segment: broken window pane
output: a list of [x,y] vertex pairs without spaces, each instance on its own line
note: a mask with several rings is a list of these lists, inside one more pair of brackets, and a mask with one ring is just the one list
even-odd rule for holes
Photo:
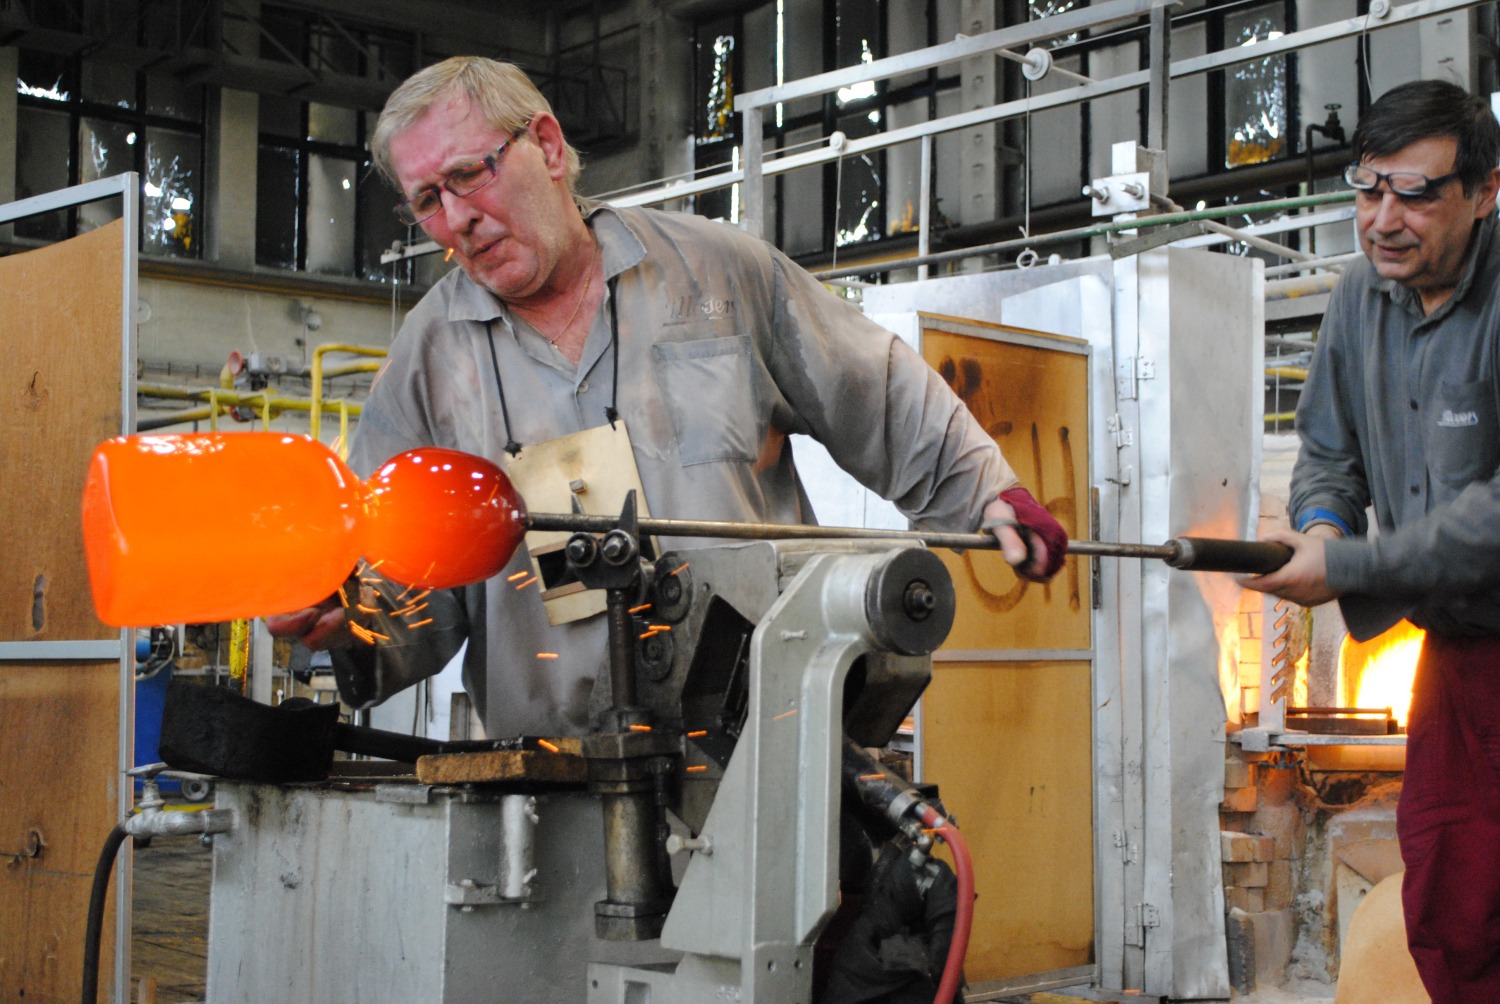
[[[883,157],[879,152],[867,152],[842,158],[834,165],[838,209],[836,223],[835,246],[840,247],[861,242],[879,239],[884,236]],[[841,117],[837,127],[852,139],[870,135],[880,131],[880,124],[865,113]]]
[[[1037,20],[1068,12],[1079,6],[1077,0],[1028,0],[1028,11],[1030,20]],[[1080,34],[1075,32],[1048,40],[1044,43],[1047,47],[1052,48],[1073,43],[1079,40]]]
[[[133,147],[141,139],[132,127],[126,124],[86,117],[79,120],[78,145],[78,182],[82,184],[132,171],[135,166],[135,151]],[[83,233],[118,218],[119,210],[115,199],[81,205],[78,209],[78,232]]]
[[698,59],[700,70],[701,116],[697,139],[700,144],[730,138],[735,134],[733,101],[735,85],[734,74],[734,57],[735,37],[730,34],[715,34],[700,40]]
[[66,57],[25,50],[21,50],[18,59],[17,92],[22,95],[53,101],[66,102],[72,98]]
[[182,257],[201,255],[202,205],[200,167],[202,160],[202,141],[197,135],[167,129],[151,128],[147,130],[142,210],[145,240],[143,249],[148,253]]
[[[1287,152],[1286,136],[1288,129],[1287,56],[1279,55],[1238,64],[1225,71],[1225,117],[1227,136],[1225,165],[1231,167],[1261,163],[1278,158]],[[1280,4],[1229,14],[1225,19],[1225,46],[1246,46],[1280,37],[1285,31],[1285,17]]]

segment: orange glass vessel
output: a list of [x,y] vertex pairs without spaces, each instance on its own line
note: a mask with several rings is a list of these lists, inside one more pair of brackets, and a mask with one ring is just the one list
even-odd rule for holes
[[89,466],[82,504],[85,546],[93,598],[100,619],[114,626],[212,622],[291,611],[319,603],[338,589],[362,555],[394,582],[424,588],[447,588],[485,579],[507,565],[526,530],[525,505],[499,467],[474,455],[435,447],[408,451],[391,459],[363,484],[333,452],[310,437],[268,432],[141,435],[113,438],[96,447]]

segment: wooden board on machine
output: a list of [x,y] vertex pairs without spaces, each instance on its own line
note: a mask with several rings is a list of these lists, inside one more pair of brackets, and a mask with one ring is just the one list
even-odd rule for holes
[[552,784],[580,784],[587,781],[587,761],[581,756],[581,742],[575,738],[558,738],[547,741],[557,750],[504,750],[430,755],[419,758],[416,766],[418,780],[427,784],[526,782]]

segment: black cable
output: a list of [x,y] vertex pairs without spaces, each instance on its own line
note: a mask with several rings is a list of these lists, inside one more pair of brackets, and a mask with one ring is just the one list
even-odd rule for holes
[[493,336],[493,322],[486,324],[486,330],[492,363],[507,441],[503,449],[513,457],[517,456],[521,451],[521,444],[514,439],[511,430],[508,414]]
[[620,365],[619,360],[620,353],[616,301],[618,275],[608,281],[611,322],[611,343],[613,355],[613,378],[611,403],[605,410],[605,416],[613,430],[619,416],[616,406],[618,402],[618,386]]
[[118,823],[111,831],[105,842],[94,873],[89,902],[84,950],[82,992],[81,999],[82,1004],[96,1004],[98,995],[99,959],[101,947],[104,907],[110,880],[118,850],[129,835],[124,823]]

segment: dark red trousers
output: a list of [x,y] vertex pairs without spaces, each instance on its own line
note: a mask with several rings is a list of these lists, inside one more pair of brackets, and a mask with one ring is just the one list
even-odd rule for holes
[[1500,1004],[1500,638],[1446,639],[1427,636],[1417,672],[1409,721],[1406,767],[1397,815],[1398,838],[1405,867],[1403,898],[1409,947],[1425,986],[1435,1004]]

